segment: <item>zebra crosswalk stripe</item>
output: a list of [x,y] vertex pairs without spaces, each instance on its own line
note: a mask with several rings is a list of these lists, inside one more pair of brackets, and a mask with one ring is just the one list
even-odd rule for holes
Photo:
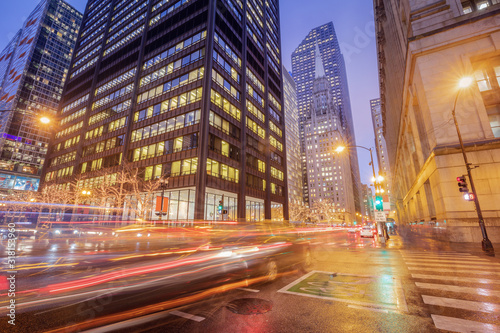
[[500,277],[500,271],[491,271],[477,270],[472,272],[468,270],[446,269],[430,267],[420,266],[407,266],[408,270],[415,271],[425,271],[437,273],[453,273],[462,274],[462,273],[470,275],[491,275]]
[[[447,263],[426,263],[410,262],[406,262],[407,265],[412,266],[418,265],[422,266],[439,267],[444,267],[442,266],[451,267],[463,268],[476,269],[493,269],[495,270],[498,268],[489,266],[484,265],[472,264],[473,263],[469,264],[463,263],[465,264]],[[497,269],[500,270],[500,267]]]
[[448,307],[460,309],[473,311],[477,311],[489,313],[496,313],[500,312],[500,304],[471,301],[462,300],[450,298],[438,297],[426,295],[422,295],[423,300],[425,304],[432,305]]
[[500,326],[473,321],[451,317],[436,315],[432,314],[431,316],[436,327],[439,329],[456,332],[462,332],[466,333],[475,332],[481,332],[500,333]]
[[462,293],[475,294],[473,295],[491,296],[500,297],[500,291],[496,290],[487,289],[481,288],[465,287],[452,285],[436,284],[429,283],[415,282],[415,285],[420,288],[427,289],[431,289],[443,291]]
[[430,275],[426,274],[412,274],[413,279],[414,278],[422,279],[441,280],[449,281],[462,282],[478,283],[487,284],[500,284],[500,280],[496,280],[477,278],[469,278],[453,276]]

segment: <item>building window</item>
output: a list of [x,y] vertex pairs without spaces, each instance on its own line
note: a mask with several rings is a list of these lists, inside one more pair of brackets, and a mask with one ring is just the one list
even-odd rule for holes
[[479,62],[473,63],[474,71],[475,69],[474,75],[485,106],[493,134],[496,138],[500,137],[500,98],[497,96],[500,96],[500,56],[496,56]]
[[480,10],[484,9],[492,5],[492,4],[491,0],[469,0],[465,1],[462,1],[462,5],[463,13],[466,14]]

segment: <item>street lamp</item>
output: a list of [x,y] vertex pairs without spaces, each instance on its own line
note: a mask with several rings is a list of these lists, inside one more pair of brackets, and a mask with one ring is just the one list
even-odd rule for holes
[[482,249],[486,254],[490,256],[494,256],[494,249],[492,244],[488,237],[483,217],[478,198],[473,179],[471,171],[471,165],[468,161],[456,116],[456,107],[459,95],[462,90],[468,87],[473,83],[473,79],[470,77],[462,77],[458,83],[459,89],[455,98],[454,105],[452,110],[452,114],[460,144],[461,149],[465,164],[471,187],[472,193],[474,194],[473,199],[478,217],[479,221],[479,225],[482,233],[483,238],[482,243]]
[[[370,157],[371,161],[370,164],[372,167],[373,177],[371,179],[375,188],[375,193],[377,194],[385,192],[383,188],[381,182],[385,179],[381,175],[377,176],[375,172],[372,148],[368,148],[363,146],[344,146],[340,145],[334,150],[339,153],[342,152],[347,148],[360,148],[366,150],[370,152]],[[385,242],[385,239],[389,239],[389,236],[386,231],[387,228],[381,227],[382,233],[382,242]],[[383,211],[383,204],[382,197],[379,197],[376,195],[377,200],[380,200],[379,205],[375,207],[379,211]]]

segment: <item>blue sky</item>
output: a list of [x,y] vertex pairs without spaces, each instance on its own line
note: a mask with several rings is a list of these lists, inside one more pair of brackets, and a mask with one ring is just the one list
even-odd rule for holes
[[[283,61],[288,70],[291,70],[291,54],[311,29],[330,21],[334,23],[336,31],[346,63],[351,102],[353,113],[357,144],[366,147],[374,147],[374,137],[369,104],[369,100],[379,96],[378,84],[376,50],[373,19],[373,0],[280,0],[282,39]],[[35,0],[18,0],[8,1],[4,0],[2,4],[2,12],[0,16],[0,49],[3,49],[39,1]],[[361,177],[362,183],[368,183],[371,176],[371,168],[369,164],[369,153],[364,150],[358,149]],[[87,0],[68,0],[66,1],[80,11],[84,10]]]

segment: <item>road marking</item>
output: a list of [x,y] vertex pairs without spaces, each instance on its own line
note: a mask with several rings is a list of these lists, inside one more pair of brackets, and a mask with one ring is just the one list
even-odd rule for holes
[[[342,293],[337,296],[321,296],[318,294],[313,294],[302,291],[291,291],[289,290],[303,282],[316,273],[325,274],[336,277],[339,276],[363,278],[371,279],[378,278],[377,276],[361,275],[338,273],[319,271],[312,271],[292,282],[278,291],[278,292],[292,295],[308,297],[332,301],[342,302],[360,306],[375,307],[383,309],[392,310],[391,312],[396,312],[407,311],[407,307],[404,299],[404,294],[400,280],[396,278],[392,278],[393,283],[395,284],[394,297],[391,294],[391,299],[393,299],[393,304],[386,304],[375,301],[369,301],[367,300],[359,301],[352,299],[343,298]],[[344,288],[351,286],[352,282],[338,282],[332,284],[335,290],[337,285]],[[328,287],[323,289],[329,289]]]
[[439,297],[432,296],[426,295],[422,295],[423,300],[425,304],[441,306],[467,310],[484,312],[489,313],[500,313],[500,304],[495,304],[491,303],[470,301]]
[[260,292],[259,290],[247,288],[237,288],[235,289],[245,291],[257,293]]
[[[403,254],[426,255],[434,255],[437,253],[435,252],[431,252],[413,251],[399,251]],[[455,252],[445,251],[441,251],[440,250],[439,255],[471,255],[471,254],[463,252]]]
[[496,271],[483,271],[485,270],[475,271],[471,272],[470,270],[460,270],[448,269],[444,269],[429,267],[411,266],[406,267],[410,270],[425,271],[429,271],[443,273],[461,273],[472,274],[491,275],[495,275],[500,277],[500,272]]
[[500,291],[481,288],[464,287],[451,285],[436,284],[426,283],[415,282],[415,285],[420,288],[437,290],[451,292],[465,293],[486,296],[493,296],[500,297]]
[[492,268],[491,266],[487,266],[474,264],[469,264],[463,263],[465,264],[445,263],[438,264],[436,263],[423,263],[411,262],[407,262],[405,263],[409,266],[421,265],[419,266],[433,266],[442,267],[445,265],[448,267],[456,267],[474,269],[495,269],[496,271],[496,268]]
[[151,314],[137,318],[135,318],[112,324],[93,329],[88,330],[83,332],[88,333],[102,333],[114,331],[122,329],[127,329],[131,327],[146,323],[155,320],[160,319],[169,315],[169,311],[163,311],[163,312]]
[[411,274],[413,278],[424,279],[445,280],[445,281],[464,282],[479,283],[488,284],[500,284],[500,280],[483,279],[479,278],[469,278],[453,276],[428,275],[424,274]]
[[482,260],[486,260],[486,259],[475,256],[408,256],[402,255],[403,258],[407,260],[414,259],[454,259],[473,260],[477,260],[481,259]]
[[360,309],[374,311],[376,312],[389,313],[389,311],[384,309],[380,309],[369,307],[353,305],[348,305],[349,308]]
[[473,321],[450,317],[437,315],[432,314],[431,316],[436,327],[439,329],[456,332],[462,332],[466,333],[473,332],[500,332],[500,326],[489,324],[482,323]]
[[436,262],[438,263],[443,262],[441,263],[447,262],[468,263],[478,262],[480,264],[486,264],[486,263],[500,266],[500,264],[498,263],[491,263],[486,259],[453,259],[449,258],[443,259],[419,259],[409,258],[408,261],[425,262]]
[[168,312],[173,315],[174,315],[195,321],[200,322],[206,319],[206,318],[190,314],[180,311],[175,310]]

